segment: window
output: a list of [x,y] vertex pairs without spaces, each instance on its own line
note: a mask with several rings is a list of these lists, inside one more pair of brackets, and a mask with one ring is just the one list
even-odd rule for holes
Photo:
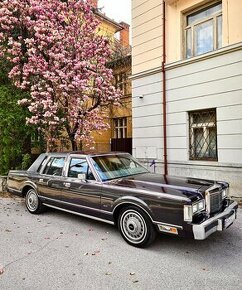
[[78,174],[86,174],[88,180],[93,180],[95,179],[92,173],[89,168],[87,161],[85,158],[72,158],[70,164],[68,173],[68,177],[78,178]]
[[62,171],[65,163],[65,158],[63,157],[53,157],[51,158],[50,158],[44,170],[43,174],[51,175],[60,176],[62,175]]
[[114,138],[118,139],[127,138],[127,119],[126,117],[124,118],[117,118],[113,119],[114,125]]
[[93,164],[96,169],[96,170],[103,181],[109,180],[117,178],[121,178],[127,176],[139,174],[148,172],[148,170],[141,165],[129,155],[128,154],[122,155],[118,154],[118,155],[114,154],[113,155],[101,156],[92,157]]
[[217,138],[216,115],[216,109],[210,109],[208,110],[195,111],[189,113],[189,126],[190,156],[190,160],[217,160]]
[[120,89],[123,94],[123,95],[127,95],[128,93],[128,74],[124,72],[122,73],[116,74],[115,77],[115,84],[116,88]]
[[190,58],[196,56],[215,50],[222,47],[222,3],[220,2],[213,5],[200,10],[186,16],[185,38],[186,40],[186,58]]

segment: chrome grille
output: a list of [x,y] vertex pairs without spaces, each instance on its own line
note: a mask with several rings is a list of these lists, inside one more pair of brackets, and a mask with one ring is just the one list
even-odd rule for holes
[[223,205],[222,187],[219,185],[216,184],[210,188],[206,191],[206,206],[208,214],[213,214],[218,212],[222,209]]
[[222,195],[222,191],[217,191],[219,192],[211,193],[210,196],[210,213],[214,213],[218,212],[222,209],[223,203]]

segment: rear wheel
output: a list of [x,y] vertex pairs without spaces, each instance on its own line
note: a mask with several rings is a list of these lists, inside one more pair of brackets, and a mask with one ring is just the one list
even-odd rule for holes
[[33,214],[38,214],[44,211],[44,207],[41,202],[35,190],[31,188],[27,193],[25,198],[26,206],[29,212]]
[[127,243],[136,247],[145,247],[152,243],[156,236],[156,232],[152,223],[150,219],[146,213],[140,209],[134,206],[130,206],[121,210],[118,221],[118,226],[122,236]]

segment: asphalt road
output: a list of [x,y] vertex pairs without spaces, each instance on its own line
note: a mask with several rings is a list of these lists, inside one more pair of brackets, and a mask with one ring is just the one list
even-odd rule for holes
[[137,249],[126,244],[117,230],[112,226],[58,211],[50,210],[39,216],[29,214],[26,210],[22,199],[0,198],[0,290],[11,289],[45,289],[143,289],[242,289],[242,210],[239,211],[238,220],[228,229],[221,233],[216,233],[204,241],[198,241],[167,236],[159,236],[155,243],[146,249]]

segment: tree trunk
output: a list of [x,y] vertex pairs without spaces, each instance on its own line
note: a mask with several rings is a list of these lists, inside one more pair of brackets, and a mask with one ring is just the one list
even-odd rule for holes
[[70,138],[71,145],[72,149],[71,147],[72,151],[77,151],[78,149],[76,140],[73,139],[75,138]]

